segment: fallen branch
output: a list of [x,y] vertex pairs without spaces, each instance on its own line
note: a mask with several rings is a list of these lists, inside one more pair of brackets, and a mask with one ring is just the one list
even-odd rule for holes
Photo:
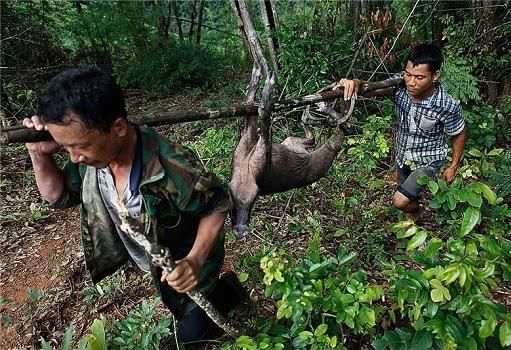
[[[170,273],[176,266],[175,262],[170,253],[169,249],[155,242],[151,242],[143,233],[137,221],[130,216],[125,206],[121,203],[117,203],[117,207],[121,221],[121,230],[145,249],[154,264],[162,268],[164,272]],[[201,291],[194,289],[186,294],[201,308],[202,308],[211,319],[228,334],[234,337],[238,337],[245,333],[243,328],[237,329],[224,318],[214,306],[205,296]]]
[[[230,118],[250,116],[254,116],[258,114],[258,105],[243,105],[218,109],[206,109],[191,111],[162,112],[151,116],[135,116],[132,120],[138,124],[152,126],[168,125],[203,120],[210,120],[224,118]],[[51,135],[47,132],[42,132],[27,128],[22,125],[18,125],[0,129],[0,144],[35,142],[47,140],[51,140]],[[275,112],[280,112],[302,106],[309,105],[324,101],[331,101],[343,96],[342,90],[332,90],[315,94],[299,97],[280,100],[273,103],[272,110]],[[364,84],[362,90],[362,95],[373,91],[396,86],[402,81],[401,77],[382,81]]]

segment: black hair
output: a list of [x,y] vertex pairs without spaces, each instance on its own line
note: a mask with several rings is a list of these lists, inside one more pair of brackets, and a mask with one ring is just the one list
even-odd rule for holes
[[127,114],[124,93],[111,76],[92,66],[82,66],[75,68],[67,69],[56,76],[49,82],[47,93],[39,99],[38,114],[44,123],[50,123],[61,124],[66,122],[65,118],[71,113],[75,113],[88,128],[109,131],[114,121],[118,118],[127,118]]
[[433,44],[424,43],[416,46],[411,49],[408,56],[408,61],[412,62],[413,66],[415,67],[421,64],[427,64],[430,72],[434,73],[439,70],[443,61],[443,57],[441,49],[437,46]]

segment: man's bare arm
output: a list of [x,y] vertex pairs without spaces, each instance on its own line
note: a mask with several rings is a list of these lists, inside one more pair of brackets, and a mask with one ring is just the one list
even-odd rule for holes
[[196,287],[198,283],[198,273],[216,242],[223,227],[226,216],[224,211],[219,213],[213,213],[201,219],[199,225],[197,236],[192,248],[186,257],[176,263],[176,268],[170,274],[162,273],[161,281],[166,281],[172,288],[181,293],[185,293]]
[[450,165],[444,172],[443,176],[448,183],[452,182],[456,174],[456,172],[460,163],[463,152],[467,134],[466,126],[460,133],[454,136],[452,141],[453,147],[453,151],[452,160]]
[[[61,195],[64,189],[64,179],[62,171],[57,165],[54,160],[52,154],[61,147],[54,141],[41,141],[43,142],[29,143],[26,144],[29,154],[31,158],[37,186],[42,198],[51,203],[55,202]],[[33,128],[40,131],[45,129],[39,118],[35,115],[31,119],[27,118],[22,122],[26,127]]]

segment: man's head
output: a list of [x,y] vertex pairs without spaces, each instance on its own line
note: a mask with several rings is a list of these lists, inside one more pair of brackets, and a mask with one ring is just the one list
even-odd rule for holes
[[128,130],[127,115],[123,92],[111,77],[94,67],[81,67],[66,70],[51,80],[48,86],[47,94],[40,99],[38,114],[44,123],[56,142],[64,146],[69,153],[73,162],[78,162],[101,168],[106,166],[118,157],[123,148]]
[[443,59],[441,49],[432,44],[420,44],[411,49],[410,51],[405,69],[404,80],[406,84],[408,92],[416,99],[421,100],[430,96],[434,91],[434,83],[440,78],[440,69]]

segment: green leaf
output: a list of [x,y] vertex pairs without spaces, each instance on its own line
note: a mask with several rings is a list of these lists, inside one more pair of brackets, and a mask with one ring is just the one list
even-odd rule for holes
[[71,350],[71,344],[73,331],[73,327],[72,325],[68,327],[63,337],[61,346],[61,350]]
[[473,192],[468,192],[467,195],[467,200],[469,204],[473,206],[478,208],[481,207],[482,203],[482,199],[481,195],[478,194]]
[[503,148],[496,148],[498,149],[493,149],[487,153],[487,156],[496,156],[501,154],[504,150]]
[[441,289],[433,289],[430,294],[431,294],[431,297],[432,301],[437,302],[442,302],[444,298],[443,293]]
[[480,210],[477,208],[471,206],[466,209],[464,214],[461,226],[460,235],[462,237],[471,232],[475,226],[476,226],[479,221],[480,217]]
[[479,334],[481,338],[486,338],[492,335],[495,329],[497,323],[496,320],[492,319],[487,319],[489,320],[483,320],[481,321],[481,325],[479,329]]
[[439,186],[435,181],[428,181],[428,184],[427,184],[430,191],[434,194],[436,194],[438,192]]
[[414,235],[410,241],[408,243],[406,250],[409,251],[415,249],[421,245],[423,244],[427,237],[427,232],[425,231],[419,231],[418,233]]
[[405,221],[402,221],[394,225],[394,228],[399,229],[406,228],[411,226],[415,223],[413,221],[409,220]]
[[246,281],[247,281],[248,277],[248,274],[244,272],[243,272],[239,274],[239,281],[242,283]]
[[80,339],[80,340],[78,344],[78,350],[86,350],[87,348],[87,338],[83,337],[85,338]]
[[12,324],[13,321],[11,316],[7,315],[2,315],[1,318],[1,322],[2,326],[4,329],[9,328]]
[[[104,324],[102,320],[96,319],[93,322],[91,329],[92,331],[92,336],[94,336],[94,345],[99,347],[92,350],[106,350],[105,332],[104,328]],[[90,341],[89,344],[90,346]]]
[[314,336],[317,337],[321,336],[321,335],[325,334],[328,328],[329,327],[325,324],[320,324],[316,329],[314,332]]
[[424,251],[424,255],[426,258],[430,258],[436,254],[441,247],[442,247],[443,243],[440,239],[436,238],[434,238],[430,240],[430,241],[427,245],[425,250]]
[[400,238],[406,238],[411,236],[415,234],[416,234],[419,229],[417,226],[413,226],[409,228],[408,228]]
[[412,341],[412,344],[410,350],[421,350],[430,349],[432,348],[433,340],[432,334],[425,330],[423,330],[416,333]]
[[53,350],[53,349],[50,343],[48,342],[43,338],[40,339],[41,343],[41,350]]
[[495,192],[491,190],[489,186],[483,183],[479,183],[479,187],[481,190],[482,194],[491,205],[495,205],[497,200],[497,196]]
[[309,331],[303,331],[298,334],[298,335],[301,339],[306,340],[311,338],[312,336],[313,338],[313,333]]
[[360,311],[359,316],[360,321],[366,324],[371,326],[375,326],[375,314],[374,310],[364,306]]
[[505,321],[500,327],[499,332],[499,336],[500,342],[503,347],[510,346],[511,346],[511,324],[509,321]]
[[471,156],[477,157],[479,158],[484,156],[484,154],[480,151],[476,149],[470,149],[472,150],[468,151],[468,154],[473,155]]

